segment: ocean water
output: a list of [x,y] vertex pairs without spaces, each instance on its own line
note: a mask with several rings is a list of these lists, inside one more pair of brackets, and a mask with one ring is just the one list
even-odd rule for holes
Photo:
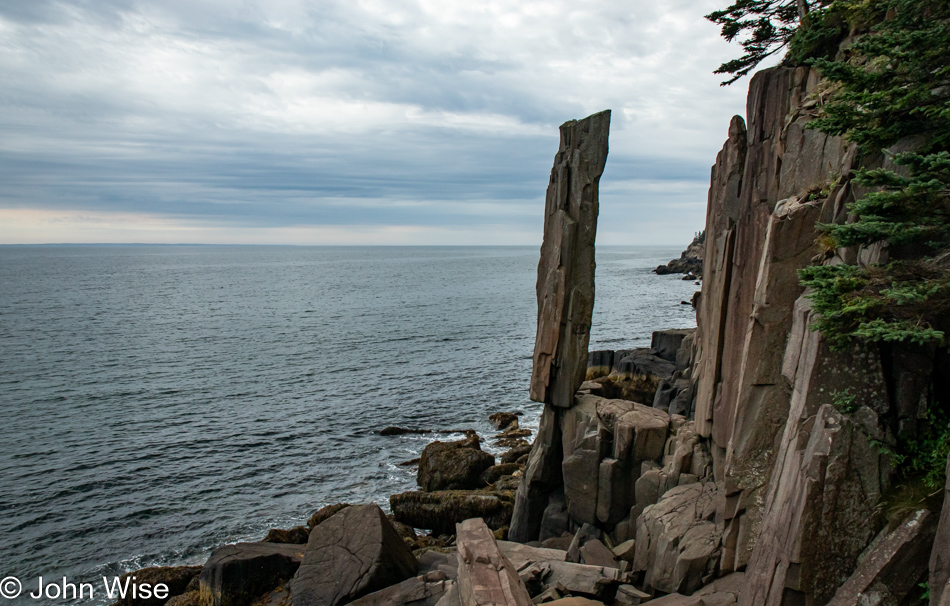
[[[541,406],[527,400],[536,318],[537,247],[370,248],[161,246],[0,247],[0,577],[94,579],[146,566],[201,563],[215,546],[241,540],[259,540],[269,528],[301,525],[316,508],[329,503],[376,501],[386,509],[389,494],[415,488],[414,470],[397,464],[417,456],[426,443],[450,434],[381,437],[373,433],[388,425],[443,429],[470,427],[490,437],[487,415],[499,411],[523,410],[523,425],[536,429]],[[652,329],[695,326],[693,308],[682,304],[698,287],[675,276],[655,276],[650,269],[679,255],[682,247],[599,247],[591,349],[616,349],[648,345]]]

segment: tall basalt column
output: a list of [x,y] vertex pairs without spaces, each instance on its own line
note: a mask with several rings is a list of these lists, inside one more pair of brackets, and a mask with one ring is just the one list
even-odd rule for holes
[[546,195],[544,229],[537,279],[538,320],[530,394],[532,400],[564,408],[572,407],[574,394],[585,378],[590,329],[594,298],[595,243],[598,208],[599,181],[607,159],[610,111],[606,110],[581,120],[567,122],[560,127],[560,146],[554,162]]
[[590,329],[594,298],[595,243],[597,221],[599,182],[607,159],[610,111],[606,110],[578,121],[568,121],[560,127],[560,142],[546,195],[544,229],[537,279],[538,316],[533,369],[530,390],[531,399],[546,404],[526,470],[518,489],[509,535],[510,540],[522,542],[537,539],[552,495],[560,494],[563,502],[561,418],[559,411],[573,406],[575,393],[586,375]]

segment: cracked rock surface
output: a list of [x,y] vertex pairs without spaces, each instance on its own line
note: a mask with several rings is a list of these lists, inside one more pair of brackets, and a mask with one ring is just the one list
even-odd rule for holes
[[415,576],[416,560],[382,510],[375,504],[347,507],[312,530],[306,549],[305,557],[292,583],[293,606],[334,606],[352,601],[362,596]]

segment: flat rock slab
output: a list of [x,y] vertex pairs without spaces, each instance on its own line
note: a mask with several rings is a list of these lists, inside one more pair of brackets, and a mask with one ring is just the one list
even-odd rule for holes
[[597,601],[582,597],[576,597],[572,596],[552,601],[547,603],[553,606],[603,606],[603,602]]
[[206,606],[244,606],[294,576],[304,557],[304,547],[300,545],[261,542],[257,543],[241,543],[224,546],[215,550],[204,566],[199,577],[199,593],[201,603]]
[[539,565],[547,568],[542,577],[543,584],[558,588],[561,592],[574,594],[578,593],[598,597],[603,597],[609,594],[608,588],[619,584],[620,574],[618,569],[586,565],[569,562],[559,562],[551,561]]
[[351,606],[435,606],[448,590],[454,585],[453,581],[447,580],[428,580],[423,576],[412,578],[362,597],[350,603]]
[[863,606],[870,603],[883,603],[883,599],[876,601],[870,599],[874,594],[889,598],[897,603],[915,589],[919,578],[926,574],[926,566],[935,526],[934,517],[929,510],[920,510],[913,513],[891,532],[882,532],[869,547],[853,574],[837,591],[827,606]]
[[563,550],[540,547],[533,547],[518,543],[507,541],[497,541],[498,546],[502,552],[514,566],[519,571],[527,565],[538,562],[549,561],[565,561],[567,556],[567,551]]
[[487,525],[480,519],[466,520],[457,525],[456,533],[459,559],[459,595],[461,606],[531,606],[532,602],[527,590],[513,565],[502,552]]
[[292,582],[293,606],[333,606],[350,602],[365,595],[398,583],[415,575],[417,563],[409,548],[380,508],[374,504],[347,507],[312,530],[306,549],[306,555]]
[[584,544],[579,550],[582,563],[588,565],[598,566],[612,568],[619,568],[613,552],[608,548],[598,539],[592,539]]

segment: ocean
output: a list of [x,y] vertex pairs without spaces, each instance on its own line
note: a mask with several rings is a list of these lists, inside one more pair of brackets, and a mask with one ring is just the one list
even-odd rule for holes
[[[0,577],[96,579],[147,566],[202,563],[216,545],[262,538],[269,528],[302,525],[313,511],[328,503],[375,501],[387,509],[389,494],[415,489],[415,469],[397,464],[418,456],[425,444],[451,433],[382,437],[374,433],[388,424],[440,430],[470,427],[487,437],[494,433],[486,417],[497,411],[524,411],[523,426],[536,429],[541,406],[527,399],[535,331],[537,247],[48,246],[0,248],[0,520]],[[680,254],[683,247],[599,247],[591,350],[648,346],[652,330],[695,326],[695,314],[687,302],[698,286],[677,276],[655,276],[650,270]]]

